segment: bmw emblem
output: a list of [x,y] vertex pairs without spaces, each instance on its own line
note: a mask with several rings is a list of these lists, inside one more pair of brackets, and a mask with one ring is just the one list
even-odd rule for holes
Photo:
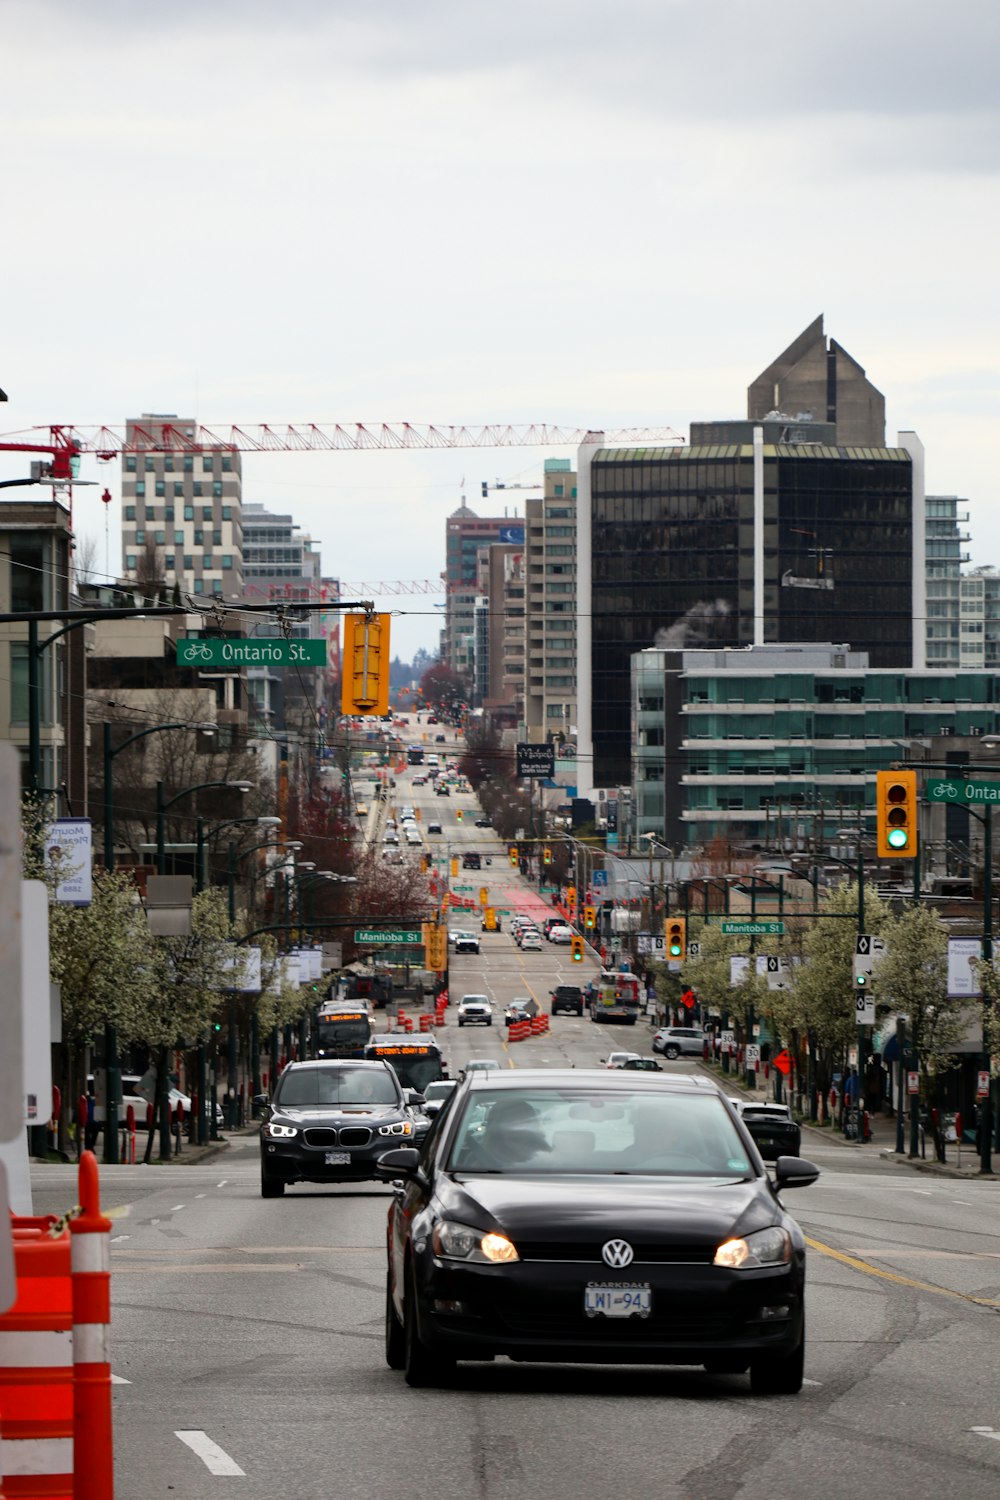
[[618,1269],[626,1268],[633,1261],[634,1251],[630,1244],[621,1239],[613,1239],[604,1244],[601,1251],[602,1257],[608,1266]]

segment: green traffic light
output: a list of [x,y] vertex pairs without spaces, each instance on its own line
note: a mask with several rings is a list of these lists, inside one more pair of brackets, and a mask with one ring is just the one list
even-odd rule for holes
[[887,842],[892,849],[901,849],[906,847],[908,843],[908,834],[906,829],[902,828],[894,828],[889,830],[887,837]]
[[856,976],[856,981],[857,985],[862,987],[866,985],[868,975],[862,972]]
[[679,957],[681,952],[680,944],[676,943],[672,943],[669,950],[671,957]]

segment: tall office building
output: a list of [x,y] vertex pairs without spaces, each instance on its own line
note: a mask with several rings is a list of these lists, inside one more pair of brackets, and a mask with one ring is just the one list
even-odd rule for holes
[[630,777],[630,656],[645,647],[743,646],[771,642],[847,642],[877,667],[923,666],[925,645],[923,448],[914,434],[900,434],[898,447],[850,448],[831,442],[830,424],[776,416],[759,423],[707,424],[709,433],[693,428],[691,447],[641,450],[602,448],[599,434],[581,448],[578,463],[578,618],[580,782],[583,787],[589,766],[596,788],[627,784]]
[[477,555],[480,549],[494,542],[524,546],[524,521],[518,517],[481,517],[463,504],[449,516],[446,525],[446,566],[443,576],[446,587],[446,615],[441,644],[441,660],[453,671],[465,680],[471,692],[474,677],[476,600],[480,592],[477,581]]
[[867,380],[864,369],[832,338],[828,342],[824,334],[824,320],[821,314],[792,344],[753,381],[748,390],[747,415],[753,421],[759,421],[773,412],[808,414],[817,421],[824,421],[835,427],[839,445],[882,448],[885,442],[885,397]]
[[[136,446],[139,452],[126,452],[122,480],[122,536],[124,577],[133,582],[180,587],[182,594],[239,597],[243,589],[243,556],[240,452],[230,449],[182,452],[184,439],[195,440],[196,420],[171,414],[146,414],[126,421],[126,447]],[[143,439],[166,447],[177,441],[178,452],[142,453]]]
[[525,694],[525,728],[528,741],[543,743],[560,735],[564,741],[574,738],[576,727],[577,664],[576,657],[576,533],[577,499],[576,475],[568,458],[545,460],[543,496],[526,500],[526,532],[525,553],[528,590],[526,632],[527,676]]

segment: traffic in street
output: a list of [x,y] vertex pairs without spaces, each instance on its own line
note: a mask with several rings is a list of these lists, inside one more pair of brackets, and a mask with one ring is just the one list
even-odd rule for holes
[[[801,1156],[821,1169],[818,1181],[781,1195],[782,1209],[800,1226],[805,1269],[805,1379],[798,1394],[767,1394],[740,1368],[635,1363],[470,1361],[411,1382],[402,1347],[387,1341],[387,1213],[409,1201],[388,1181],[292,1181],[262,1198],[259,1125],[232,1132],[214,1156],[102,1170],[102,1201],[112,1220],[112,1351],[118,1500],[176,1493],[192,1500],[216,1496],[221,1479],[239,1479],[241,1494],[262,1499],[283,1492],[323,1500],[352,1496],[576,1500],[582,1495],[661,1495],[678,1500],[770,1500],[775,1495],[928,1494],[931,1476],[946,1471],[962,1500],[992,1500],[1000,1480],[1000,1231],[997,1182],[918,1174],[819,1129],[803,1128]],[[717,1085],[699,1056],[653,1054],[654,1018],[643,1010],[632,1025],[604,1024],[553,1005],[553,993],[585,986],[601,972],[593,949],[580,961],[543,934],[554,909],[510,862],[507,847],[480,818],[471,792],[441,797],[417,766],[401,773],[366,828],[373,847],[396,851],[385,836],[409,808],[420,839],[402,857],[429,860],[450,897],[449,1008],[437,1036],[451,1080],[476,1072],[475,1092],[489,1096],[492,1069],[508,1091],[571,1072],[578,1086],[553,1138],[574,1150],[591,1134],[615,1149],[615,1114],[673,1091],[714,1109]],[[74,1200],[75,1167],[36,1163],[32,1168],[35,1213],[62,1213]],[[736,1154],[688,1197],[690,1220],[718,1208],[726,1172],[740,1181],[748,1167]],[[548,1030],[514,1041],[507,1021],[520,1007],[547,1018]],[[587,1186],[566,1190],[557,1217],[599,1212]],[[677,1193],[647,1159],[653,1220]],[[650,1062],[631,1084],[608,1060],[623,1051]],[[537,947],[515,940],[519,917],[539,927]],[[549,1316],[536,1294],[521,1335]],[[390,1130],[405,1118],[394,1092],[386,1107]],[[604,1194],[601,1236],[612,1227],[614,1195]],[[483,931],[483,887],[500,930]],[[636,1206],[619,1177],[623,1217]],[[495,1198],[496,1180],[485,1175],[477,1191]],[[599,1120],[610,1099],[610,1133]],[[463,997],[476,998],[459,1025]]]

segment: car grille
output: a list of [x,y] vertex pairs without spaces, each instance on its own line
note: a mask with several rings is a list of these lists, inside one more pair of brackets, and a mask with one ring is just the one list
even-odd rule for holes
[[369,1128],[357,1127],[349,1127],[340,1129],[339,1136],[339,1144],[346,1148],[366,1147],[372,1141],[372,1132]]
[[[536,1261],[592,1264],[607,1269],[600,1250],[605,1241],[587,1243],[525,1242],[518,1239],[517,1246],[522,1261]],[[633,1246],[635,1257],[631,1265],[654,1264],[711,1264],[714,1258],[714,1248],[690,1245],[650,1245],[646,1246]]]
[[331,1147],[337,1145],[337,1133],[335,1129],[315,1127],[316,1128],[306,1128],[303,1132],[303,1142],[307,1147],[320,1148]]

